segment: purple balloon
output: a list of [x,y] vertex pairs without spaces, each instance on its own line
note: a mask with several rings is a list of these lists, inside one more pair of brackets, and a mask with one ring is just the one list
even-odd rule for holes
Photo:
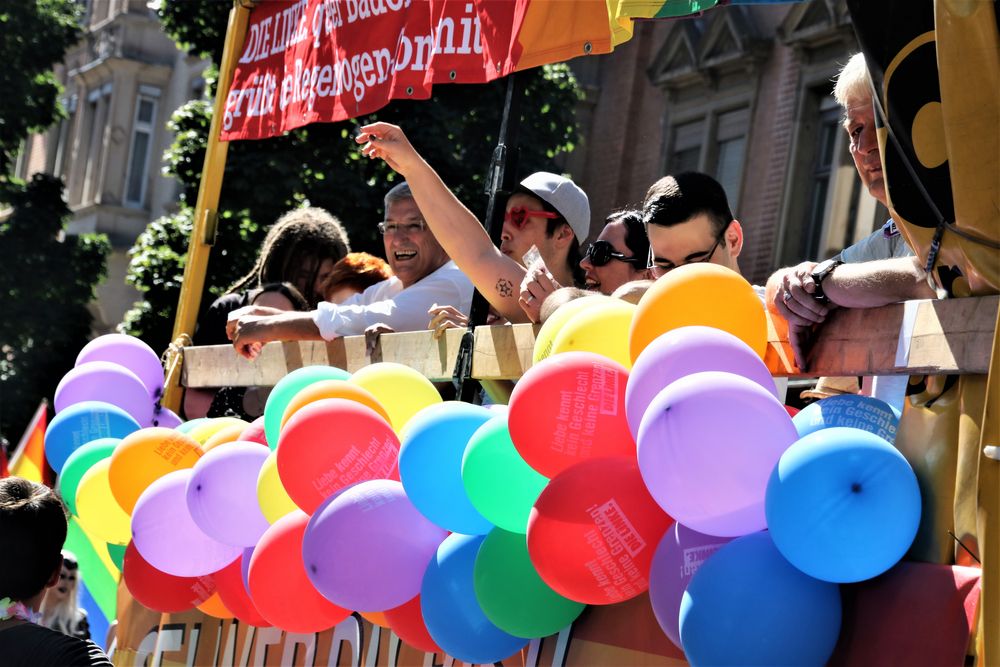
[[135,506],[132,517],[132,540],[142,557],[155,568],[172,575],[184,577],[198,577],[215,572],[230,564],[242,554],[242,549],[216,541],[204,533],[193,520],[188,509],[185,497],[187,484],[193,473],[193,469],[182,469],[170,473],[158,479],[143,491]]
[[381,611],[401,605],[419,594],[425,569],[448,533],[424,517],[407,497],[400,481],[373,480],[357,484],[328,499],[316,510],[305,530],[302,555],[310,581],[322,595],[339,606],[360,611]]
[[710,536],[692,530],[676,522],[664,535],[657,548],[651,564],[649,594],[655,617],[666,635],[680,649],[679,612],[682,598],[689,582],[702,563],[733,538]]
[[652,400],[642,420],[638,437],[638,464],[645,483],[656,502],[671,516],[692,529],[711,535],[733,537],[765,529],[764,497],[770,474],[783,452],[798,439],[797,432],[785,408],[770,392],[751,380],[731,373],[711,371],[689,375],[673,382]]
[[744,342],[732,334],[712,327],[700,326],[686,326],[662,334],[643,350],[630,371],[625,397],[626,415],[633,438],[638,438],[639,427],[644,413],[655,396],[672,382],[692,373],[708,371],[721,371],[743,376],[761,385],[778,399],[778,392],[769,371],[759,356]]
[[85,363],[96,361],[104,361],[116,363],[128,369],[136,375],[146,388],[151,400],[156,401],[162,395],[164,383],[164,371],[159,357],[151,347],[141,340],[124,334],[106,334],[91,341],[79,352],[75,365],[79,366]]
[[54,404],[56,414],[73,404],[88,401],[100,401],[114,405],[122,409],[134,418],[142,427],[151,426],[153,411],[153,402],[140,379],[128,369],[118,364],[104,361],[93,361],[78,366],[70,370],[60,381],[55,391]]
[[152,421],[152,426],[173,429],[182,424],[183,420],[176,413],[169,409],[161,406],[155,406]]
[[249,596],[249,571],[250,561],[254,551],[254,547],[249,547],[244,549],[241,558],[241,573],[244,586]]
[[243,548],[254,546],[270,525],[260,510],[256,489],[258,475],[270,451],[257,443],[235,441],[212,448],[195,463],[186,491],[187,506],[193,520],[207,535],[222,543]]

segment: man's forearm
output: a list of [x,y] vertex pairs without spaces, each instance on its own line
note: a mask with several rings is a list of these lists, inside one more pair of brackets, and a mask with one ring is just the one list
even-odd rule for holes
[[835,271],[828,276],[822,285],[823,291],[831,302],[839,306],[851,308],[871,308],[907,300],[933,298],[937,296],[927,283],[926,276],[915,257],[907,257],[860,263],[849,263],[838,266]]
[[309,312],[288,312],[281,314],[260,319],[252,325],[257,331],[253,332],[255,338],[263,342],[269,341],[322,340],[319,329],[313,319],[313,314]]

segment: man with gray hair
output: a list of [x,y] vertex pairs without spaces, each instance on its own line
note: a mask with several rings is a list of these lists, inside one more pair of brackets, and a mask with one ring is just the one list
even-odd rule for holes
[[234,312],[226,330],[239,354],[252,359],[263,343],[275,340],[331,340],[338,337],[384,331],[412,331],[426,329],[428,322],[428,311],[437,304],[452,304],[467,314],[471,306],[473,285],[450,259],[426,223],[406,182],[394,186],[385,196],[385,219],[377,225],[383,240],[386,258],[394,275],[337,304],[322,302],[311,312],[272,312],[253,307]]

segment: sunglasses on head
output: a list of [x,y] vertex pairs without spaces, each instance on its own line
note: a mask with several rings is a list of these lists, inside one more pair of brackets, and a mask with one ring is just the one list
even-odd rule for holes
[[518,229],[522,228],[530,217],[540,217],[550,219],[555,219],[560,217],[558,213],[550,212],[542,210],[533,210],[522,207],[513,207],[505,212],[504,221],[512,224]]
[[635,266],[640,266],[643,262],[637,257],[629,257],[619,252],[615,251],[611,243],[604,240],[597,240],[590,244],[585,253],[585,257],[596,267],[604,266],[614,259]]

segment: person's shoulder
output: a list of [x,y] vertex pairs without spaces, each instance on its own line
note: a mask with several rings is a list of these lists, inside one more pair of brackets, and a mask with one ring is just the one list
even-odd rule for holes
[[435,276],[441,279],[462,284],[472,285],[471,279],[457,266],[453,260],[449,260],[428,277]]
[[71,667],[81,666],[108,667],[112,664],[103,651],[92,641],[75,638],[45,627],[28,623],[0,632],[0,655],[4,656],[4,665],[42,667],[48,666]]
[[229,312],[245,305],[246,297],[246,293],[229,293],[221,296],[214,300],[209,307],[209,311],[216,312]]

